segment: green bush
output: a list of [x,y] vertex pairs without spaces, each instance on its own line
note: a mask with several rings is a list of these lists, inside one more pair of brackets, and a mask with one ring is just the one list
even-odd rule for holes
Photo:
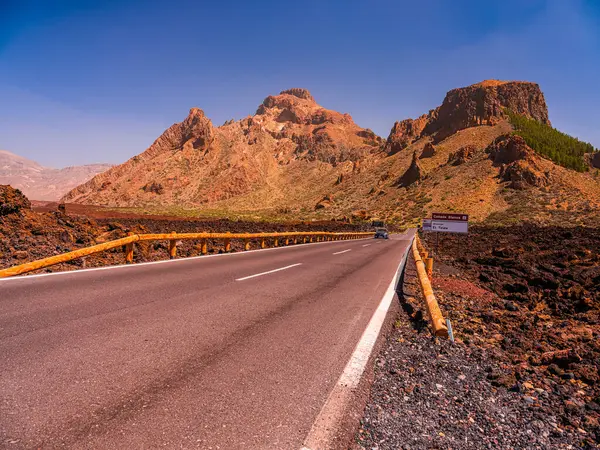
[[507,110],[506,112],[512,125],[515,129],[515,134],[521,136],[531,148],[541,155],[566,168],[582,172],[590,170],[584,159],[585,154],[597,151],[591,144],[584,142],[537,121]]

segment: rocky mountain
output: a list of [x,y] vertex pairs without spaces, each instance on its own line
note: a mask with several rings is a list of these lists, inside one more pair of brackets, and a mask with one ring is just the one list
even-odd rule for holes
[[463,129],[484,125],[491,126],[507,119],[506,108],[518,114],[531,118],[545,125],[550,126],[545,98],[538,84],[527,82],[510,82],[495,80],[488,80],[463,88],[454,89],[448,92],[441,106],[414,120],[408,119],[395,123],[386,143],[386,147],[388,154],[392,155],[419,139],[428,136],[433,138],[434,143],[439,142]]
[[200,109],[193,107],[184,121],[170,127],[144,152],[123,164],[95,177],[67,194],[64,201],[117,206],[176,205],[198,206],[240,198],[240,208],[247,209],[270,207],[285,204],[291,199],[295,205],[305,196],[313,206],[323,187],[343,173],[358,171],[362,161],[372,159],[373,154],[379,153],[383,141],[370,130],[362,128],[355,124],[350,115],[328,110],[318,105],[309,92],[303,89],[291,89],[266,98],[252,116],[216,128]]
[[60,199],[65,193],[96,175],[108,169],[112,165],[104,164],[97,164],[78,166],[74,166],[58,169],[44,167],[36,162],[7,151],[0,150],[0,184],[10,185],[24,192],[27,197],[36,200],[56,201]]
[[[474,85],[449,91],[441,105],[418,118],[396,121],[386,141],[355,124],[351,116],[320,107],[307,89],[291,89],[266,98],[252,116],[216,128],[200,109],[194,108],[183,122],[171,126],[143,153],[99,175],[68,193],[63,199],[68,202],[98,205],[135,207],[175,212],[180,208],[194,209],[198,214],[223,215],[239,214],[263,218],[366,218],[375,216],[411,225],[434,210],[467,211],[474,220],[503,221],[518,218],[553,222],[594,220],[600,204],[600,181],[596,170],[576,172],[561,162],[578,158],[592,168],[598,160],[597,154],[587,152],[590,145],[574,151],[569,150],[572,138],[551,128],[546,102],[539,86],[535,83],[488,80]],[[518,126],[513,125],[515,116],[521,118]]]

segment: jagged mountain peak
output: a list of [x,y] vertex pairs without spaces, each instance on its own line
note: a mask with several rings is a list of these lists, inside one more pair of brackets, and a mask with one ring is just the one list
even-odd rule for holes
[[280,92],[280,95],[292,95],[299,98],[306,100],[312,101],[314,102],[315,101],[313,97],[310,92],[306,89],[302,88],[289,88],[291,89],[284,90]]

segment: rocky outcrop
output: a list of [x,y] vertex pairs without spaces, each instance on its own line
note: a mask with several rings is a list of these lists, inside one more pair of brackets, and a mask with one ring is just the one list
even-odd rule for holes
[[536,165],[530,161],[517,161],[510,164],[502,166],[500,169],[499,175],[501,179],[509,183],[510,188],[522,190],[529,186],[542,187],[548,185],[549,181],[548,175],[540,170]]
[[407,187],[415,183],[418,183],[422,178],[422,170],[418,162],[416,151],[413,154],[411,163],[409,167],[404,174],[400,177],[396,183],[398,187]]
[[285,90],[280,92],[280,95],[289,94],[305,100],[308,100],[314,102],[314,98],[313,97],[307,89],[301,88],[290,88],[292,89]]
[[23,210],[31,210],[31,203],[21,191],[8,185],[0,185],[0,216],[17,213]]
[[395,123],[390,133],[386,142],[385,149],[386,153],[391,156],[399,152],[410,145],[420,137],[423,130],[427,123],[428,117],[424,115],[415,120],[408,119]]
[[482,125],[493,125],[505,118],[505,109],[509,109],[515,113],[529,117],[550,126],[547,107],[544,96],[538,84],[527,82],[506,82],[494,80],[488,80],[471,86],[451,90],[447,94],[442,104],[431,117],[423,131],[427,135],[433,135],[436,142],[440,141],[462,129]]
[[509,182],[509,187],[516,189],[523,189],[529,186],[541,187],[546,186],[549,182],[549,175],[542,170],[539,163],[540,159],[530,147],[526,143],[522,137],[515,135],[505,135],[496,139],[486,150],[489,154],[492,160],[494,165],[500,168],[499,175],[502,180]]
[[421,159],[426,158],[430,158],[434,156],[435,156],[436,152],[435,146],[430,142],[428,142],[425,146],[422,152],[420,157]]
[[592,154],[589,154],[589,163],[591,167],[596,169],[600,169],[600,151],[597,151]]
[[315,210],[330,208],[333,205],[334,201],[333,196],[329,194],[326,194],[315,206]]
[[486,150],[493,162],[495,166],[500,166],[506,164],[510,164],[516,161],[528,159],[533,155],[534,151],[529,147],[521,136],[515,135],[503,135],[494,140],[494,141]]
[[454,89],[447,93],[441,106],[420,117],[416,120],[408,119],[395,123],[387,140],[385,148],[388,154],[392,155],[400,151],[423,136],[432,136],[434,144],[443,140],[461,130],[471,127],[496,124],[500,121],[506,119],[506,109],[536,120],[543,124],[550,125],[547,107],[544,96],[538,84],[527,82],[488,80],[466,87]]
[[478,150],[476,146],[472,145],[466,145],[458,150],[457,152],[449,154],[448,163],[455,166],[461,165],[465,163],[474,157]]

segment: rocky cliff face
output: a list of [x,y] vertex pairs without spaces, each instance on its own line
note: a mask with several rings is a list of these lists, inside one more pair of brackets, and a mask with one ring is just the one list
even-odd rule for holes
[[432,136],[435,142],[439,142],[461,130],[472,127],[486,125],[491,126],[506,118],[504,110],[509,109],[516,113],[532,118],[544,124],[550,125],[547,107],[544,96],[538,84],[529,82],[510,82],[494,80],[487,80],[467,87],[454,89],[447,93],[442,105],[415,120],[407,119],[401,122],[396,122],[390,133],[386,145],[387,154],[395,154],[423,136]]
[[60,169],[55,169],[42,166],[36,162],[22,157],[7,151],[0,151],[0,184],[7,184],[19,189],[30,198],[38,200],[56,201],[67,192],[96,175],[110,168],[110,164],[97,164],[78,166],[73,166]]
[[[362,128],[355,124],[350,115],[340,113],[320,107],[306,89],[293,88],[266,98],[253,115],[236,122],[228,122],[220,127],[215,127],[199,108],[193,108],[183,122],[171,126],[143,153],[76,188],[64,196],[64,201],[119,206],[134,206],[159,203],[164,205],[185,203],[198,205],[221,201],[263,190],[273,196],[288,195],[299,182],[290,179],[296,177],[295,170],[305,166],[308,171],[335,172],[336,179],[345,171],[360,167],[360,162],[379,152],[384,141],[370,130]],[[320,186],[324,180],[316,180],[317,184],[308,196],[315,200],[327,186]]]
[[428,122],[428,115],[424,115],[415,120],[407,119],[395,123],[390,133],[386,142],[385,149],[388,155],[394,155],[411,144],[419,138]]
[[544,124],[550,125],[546,103],[542,92],[536,83],[524,82],[505,82],[493,80],[488,80],[468,87],[455,89],[448,92],[442,104],[430,118],[424,130],[424,134],[435,135],[435,141],[440,141],[460,130],[470,127],[482,125],[493,125],[505,118],[504,109],[509,109],[516,113],[532,118]]

